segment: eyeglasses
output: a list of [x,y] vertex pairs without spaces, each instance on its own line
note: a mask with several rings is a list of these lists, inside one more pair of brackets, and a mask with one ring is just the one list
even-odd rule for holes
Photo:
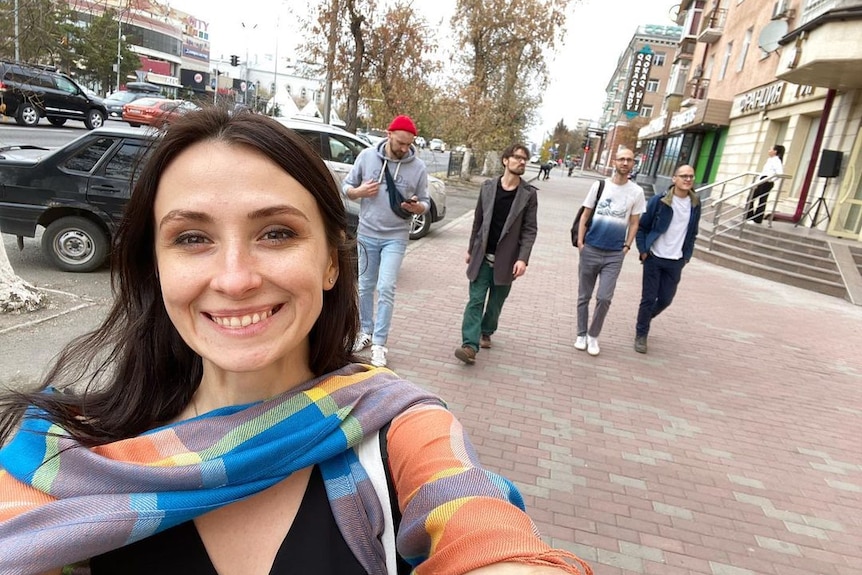
[[632,158],[616,158],[617,163],[618,162],[629,163],[629,162],[633,163],[635,160]]
[[514,155],[509,157],[517,161],[526,163],[528,160],[528,158],[524,156],[518,155]]
[[676,177],[687,180],[691,180],[694,178],[694,174],[678,174]]

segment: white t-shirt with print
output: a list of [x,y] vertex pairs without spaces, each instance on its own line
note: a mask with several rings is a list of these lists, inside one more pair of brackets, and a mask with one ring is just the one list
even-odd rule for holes
[[[645,202],[643,189],[636,183],[629,181],[623,185],[614,184],[611,179],[606,179],[603,192],[595,209],[593,219],[585,237],[585,243],[599,249],[611,251],[621,251],[625,244],[630,216],[639,215],[645,211]],[[597,181],[591,188],[584,201],[583,205],[589,208],[594,206],[599,184]]]

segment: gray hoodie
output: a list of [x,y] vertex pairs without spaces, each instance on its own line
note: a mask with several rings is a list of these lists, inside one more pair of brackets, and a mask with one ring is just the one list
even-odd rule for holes
[[385,147],[388,140],[383,140],[375,147],[365,149],[358,156],[350,172],[343,181],[342,192],[346,197],[348,189],[356,187],[369,179],[380,183],[379,192],[374,196],[360,199],[358,234],[380,239],[408,239],[411,220],[402,218],[395,214],[390,207],[386,178],[382,170],[388,168],[398,190],[405,199],[415,195],[425,208],[425,213],[430,213],[430,199],[427,189],[427,173],[425,163],[416,156],[414,147],[400,161],[385,156]]

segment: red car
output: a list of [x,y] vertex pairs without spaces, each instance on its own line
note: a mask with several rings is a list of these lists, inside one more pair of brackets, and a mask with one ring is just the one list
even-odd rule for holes
[[147,97],[139,99],[124,105],[122,118],[133,127],[144,125],[160,126],[173,120],[191,111],[199,109],[194,103],[183,100]]

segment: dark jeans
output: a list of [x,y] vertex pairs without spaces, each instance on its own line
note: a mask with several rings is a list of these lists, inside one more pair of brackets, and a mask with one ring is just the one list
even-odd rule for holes
[[[748,204],[746,218],[759,224],[763,221],[769,193],[774,186],[774,182],[763,182],[752,190]],[[757,203],[756,208],[754,203]]]
[[493,269],[487,261],[483,261],[476,280],[469,283],[469,299],[464,312],[462,323],[462,345],[468,345],[478,352],[481,335],[492,335],[497,329],[499,319],[503,305],[511,289],[512,285],[495,285],[493,278]]
[[643,263],[642,290],[642,295],[637,317],[636,330],[636,336],[646,336],[649,332],[651,320],[658,315],[670,305],[675,295],[681,276],[681,271],[685,264],[683,259],[675,260],[659,258],[650,254]]

